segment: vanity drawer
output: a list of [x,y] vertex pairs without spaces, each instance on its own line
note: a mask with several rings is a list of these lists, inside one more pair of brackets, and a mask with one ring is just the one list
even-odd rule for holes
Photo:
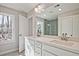
[[78,56],[78,54],[68,51],[58,48],[54,47],[44,44],[41,46],[43,47],[41,48],[46,50],[59,56]]
[[41,54],[40,53],[36,53],[35,51],[34,55],[37,56],[41,56]]
[[37,41],[35,41],[35,47],[41,48],[41,42]]
[[55,56],[55,55],[50,53],[50,52],[43,50],[42,51],[42,56]]
[[35,46],[35,52],[37,52],[41,53],[41,49],[40,48],[36,48]]
[[34,53],[40,55],[41,55],[41,49],[36,47],[35,46],[35,50]]

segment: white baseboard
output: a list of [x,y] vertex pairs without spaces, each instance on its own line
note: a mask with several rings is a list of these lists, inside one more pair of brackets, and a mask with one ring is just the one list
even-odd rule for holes
[[3,55],[10,52],[17,51],[18,51],[18,47],[17,49],[13,49],[5,51],[1,53],[0,54],[1,55]]

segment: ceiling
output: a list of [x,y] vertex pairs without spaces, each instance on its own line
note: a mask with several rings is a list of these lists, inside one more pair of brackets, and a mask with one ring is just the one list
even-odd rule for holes
[[[38,14],[39,17],[44,18],[49,20],[56,19],[58,15],[59,14],[69,11],[74,10],[79,8],[79,3],[62,3],[58,4],[61,6],[55,7],[58,3],[49,3],[45,4],[47,3],[42,4],[41,2],[40,6],[42,6],[45,10],[41,13]],[[23,11],[27,13],[37,6],[38,5],[40,4],[38,3],[1,3],[1,5],[14,9],[19,11]],[[61,11],[58,10],[61,9]]]
[[38,3],[1,3],[1,5],[14,9],[19,11],[23,11],[27,13],[32,10],[32,9],[36,7],[37,4],[38,6]]
[[[54,7],[58,4],[54,3],[52,3],[54,4],[46,9],[45,10],[45,11],[37,15],[40,16],[38,17],[44,18],[49,20],[56,19],[58,15],[59,14],[73,10],[78,9],[79,9],[79,3],[60,3],[60,6],[58,7]],[[61,11],[58,10],[61,9]]]

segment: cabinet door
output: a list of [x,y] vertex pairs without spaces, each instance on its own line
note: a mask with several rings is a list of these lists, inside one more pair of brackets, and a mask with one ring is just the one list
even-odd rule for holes
[[37,41],[35,41],[35,47],[41,48],[41,42]]
[[33,46],[34,46],[34,40],[30,39],[28,39],[30,44]]
[[63,49],[55,47],[47,45],[48,44],[43,44],[42,47],[43,50],[49,51],[52,55],[59,56],[79,56],[79,54],[72,52],[71,52],[67,50],[62,48]]
[[72,30],[72,16],[67,16],[69,17],[63,17],[62,20],[62,33],[67,33],[68,36],[71,36],[73,31]]
[[52,54],[51,53],[43,50],[42,52],[42,56],[56,56]]
[[33,45],[31,46],[30,42],[29,44],[29,39],[25,39],[25,55],[28,56],[34,56],[34,46]]
[[41,56],[41,49],[37,47],[36,46],[34,52],[35,56]]
[[79,15],[75,15],[74,17],[73,15],[73,37],[79,37]]

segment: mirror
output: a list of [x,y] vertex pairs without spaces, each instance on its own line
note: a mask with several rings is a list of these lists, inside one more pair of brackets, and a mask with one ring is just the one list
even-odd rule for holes
[[[62,36],[63,32],[64,34],[67,33],[67,36],[72,37],[70,36],[77,37],[79,36],[79,29],[78,31],[79,27],[78,24],[79,26],[79,6],[78,8],[79,4],[75,3],[69,4],[71,3],[62,3],[58,4],[54,3],[53,4],[45,9],[44,10],[43,12],[37,13],[36,20],[37,18],[37,31],[36,29],[37,33],[38,36],[43,35],[47,35],[58,36]],[[49,4],[45,4],[45,6],[47,5]],[[41,5],[40,7],[42,7]]]
[[[40,35],[47,35],[58,36],[58,15],[56,11],[56,13],[54,12],[53,11],[51,8],[53,7],[51,6],[47,8],[41,13],[38,13],[36,19],[37,17],[37,33],[38,37]],[[42,7],[41,5],[40,7]],[[44,5],[43,4],[43,6],[44,6]],[[54,10],[54,11],[55,11],[56,10]]]
[[58,34],[58,19],[57,18],[55,19],[50,20],[41,18],[39,17],[36,18],[38,19],[37,26],[37,31],[39,36],[40,34],[43,35],[52,35],[57,36]]

